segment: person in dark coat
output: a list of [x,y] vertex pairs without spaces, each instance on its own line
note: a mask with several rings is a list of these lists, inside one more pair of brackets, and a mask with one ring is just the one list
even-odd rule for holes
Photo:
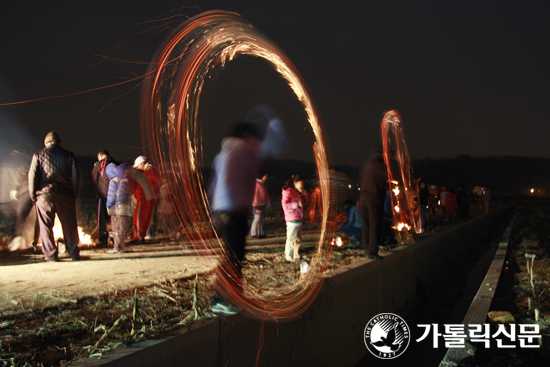
[[387,167],[384,161],[382,151],[379,147],[373,153],[364,165],[361,172],[360,183],[361,188],[360,193],[360,209],[363,223],[362,228],[362,243],[368,258],[378,260],[384,259],[378,253],[379,246],[381,242],[383,222],[384,206],[384,202],[386,195],[386,191],[389,190]]
[[44,142],[45,147],[33,155],[28,175],[29,194],[36,206],[43,252],[45,256],[45,261],[58,261],[58,249],[54,239],[53,232],[54,221],[56,213],[61,223],[66,249],[73,261],[80,260],[78,245],[79,241],[76,212],[76,200],[79,188],[79,175],[74,155],[73,153],[61,147],[61,140],[56,132],[52,131],[46,135]]
[[419,233],[425,233],[426,231],[427,222],[426,213],[430,194],[428,186],[426,180],[421,179],[419,186],[419,198],[420,210],[421,228]]
[[112,163],[119,165],[109,154],[108,150],[101,150],[97,155],[98,160],[94,165],[92,172],[93,181],[96,187],[96,195],[98,199],[96,219],[97,218],[98,239],[101,247],[106,248],[107,246],[109,236],[107,232],[106,225],[108,216],[106,204],[107,194],[109,183],[110,180],[105,171],[107,166]]
[[463,185],[460,185],[456,194],[457,206],[457,218],[460,219],[464,219],[468,218],[469,214],[468,215],[469,210],[468,205],[468,197]]

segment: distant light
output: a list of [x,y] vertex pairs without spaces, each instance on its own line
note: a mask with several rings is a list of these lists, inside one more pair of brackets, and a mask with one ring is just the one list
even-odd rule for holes
[[348,187],[351,189],[352,187],[351,183]]
[[533,192],[534,194],[534,188],[533,188],[530,190],[532,194]]

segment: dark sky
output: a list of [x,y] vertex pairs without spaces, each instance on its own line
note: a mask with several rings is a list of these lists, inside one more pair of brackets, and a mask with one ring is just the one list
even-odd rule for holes
[[[328,139],[334,164],[359,165],[380,135],[379,126],[383,111],[396,108],[402,115],[409,152],[413,158],[506,155],[549,157],[550,116],[550,6],[548,1],[321,1],[273,1],[266,5],[259,1],[72,1],[11,1],[0,7],[0,104],[75,93],[126,81],[144,73],[156,50],[169,33],[169,28],[202,10],[218,9],[235,11],[275,42],[289,57],[303,76],[314,99]],[[9,132],[26,133],[39,142],[52,128],[59,132],[66,148],[80,155],[94,154],[102,148],[108,149],[116,158],[131,159],[140,154],[141,138],[139,115],[140,85],[133,83],[68,97],[50,99],[0,108],[3,147],[15,140]],[[211,132],[226,129],[221,120],[232,121],[241,120],[256,103],[268,102],[277,109],[290,130],[305,127],[303,110],[269,66],[237,59],[220,76],[209,115],[214,116],[212,126],[205,128],[204,139],[218,145],[219,137]],[[304,144],[309,152],[310,143],[290,140],[299,159]]]

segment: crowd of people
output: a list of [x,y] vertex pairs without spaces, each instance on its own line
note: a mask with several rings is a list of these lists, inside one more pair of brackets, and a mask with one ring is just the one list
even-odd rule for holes
[[[380,149],[374,151],[362,168],[360,175],[360,201],[346,200],[344,214],[347,221],[338,228],[345,238],[350,238],[350,246],[362,245],[369,259],[381,260],[384,258],[378,254],[378,250],[381,245],[388,246],[396,245],[397,241],[394,235],[397,228],[393,218],[393,211],[392,196],[388,184],[387,169]],[[466,190],[463,185],[459,185],[458,189],[448,186],[435,185],[429,186],[425,179],[418,179],[417,184],[417,195],[414,199],[414,204],[411,208],[413,215],[419,217],[419,223],[414,223],[411,218],[410,229],[419,234],[427,233],[427,229],[464,220],[471,218],[472,203],[478,201],[478,213],[488,213],[491,200],[491,191],[486,187],[476,187],[471,190]]]
[[[54,226],[56,215],[61,225],[65,249],[74,262],[80,260],[79,241],[76,207],[80,184],[79,170],[73,153],[63,148],[61,139],[55,131],[50,131],[44,139],[44,148],[30,156],[25,152],[15,150],[0,165],[1,214],[5,218],[14,218],[13,239],[7,248],[11,251],[29,247],[25,243],[31,240],[35,250],[39,240],[45,261],[59,261],[59,249],[54,234]],[[149,163],[145,156],[140,156],[135,159],[133,166],[119,163],[110,156],[107,150],[101,150],[97,155],[97,160],[92,169],[92,177],[96,188],[97,204],[97,240],[100,247],[107,248],[109,237],[113,237],[114,247],[108,253],[123,253],[128,231],[133,225],[133,243],[142,244],[156,236],[156,210],[160,194],[160,176],[157,169]],[[26,239],[22,229],[32,216],[35,224],[34,235]],[[108,232],[106,226],[110,217],[112,231]]]
[[[252,123],[243,122],[234,125],[222,143],[221,149],[213,161],[213,177],[210,185],[209,198],[216,230],[223,238],[227,251],[220,263],[224,276],[216,282],[216,291],[212,298],[212,311],[227,314],[234,314],[240,311],[231,301],[235,299],[235,290],[242,295],[242,262],[244,258],[246,237],[265,239],[264,220],[270,201],[266,185],[268,174],[263,171],[258,172],[261,131]],[[17,240],[21,241],[22,223],[35,204],[36,210],[36,221],[45,261],[58,261],[59,249],[52,233],[56,214],[61,224],[66,250],[74,262],[80,260],[76,213],[76,202],[79,192],[79,174],[73,153],[63,148],[58,134],[53,131],[46,135],[43,148],[31,157],[14,152],[10,158],[18,169],[2,175],[2,179],[11,179],[9,186],[15,188],[8,194],[0,193],[18,199],[17,205],[1,205],[2,214],[15,216],[15,238],[10,249],[14,250],[19,247]],[[156,217],[162,183],[158,170],[143,156],[138,156],[132,165],[117,162],[106,150],[100,150],[91,172],[97,195],[97,245],[107,249],[109,237],[113,237],[113,247],[105,252],[113,254],[124,253],[127,243],[143,244],[156,236]],[[381,149],[377,149],[367,160],[360,173],[360,196],[358,201],[347,200],[345,211],[346,221],[339,229],[357,246],[362,245],[368,259],[383,260],[378,251],[381,245],[394,242],[391,195],[388,182],[388,172]],[[439,186],[434,194],[425,180],[419,180],[417,198],[420,223],[417,233],[425,233],[429,224],[434,222],[436,207],[441,213],[442,221],[450,223],[469,216],[468,194],[461,185],[458,190]],[[286,225],[286,240],[283,256],[287,262],[299,262],[305,206],[311,196],[302,177],[293,174],[282,188],[281,204]],[[484,187],[482,194],[485,210],[489,207],[490,191]],[[127,234],[132,226],[132,240],[128,241]],[[38,237],[36,233],[32,240],[35,245]],[[109,218],[112,231],[107,231]],[[254,219],[249,226],[250,213]],[[5,161],[0,168],[9,166]]]
[[110,216],[112,234],[114,247],[106,252],[111,253],[125,253],[125,244],[130,224],[133,228],[132,243],[137,245],[145,244],[147,240],[155,239],[157,222],[156,213],[160,196],[161,179],[158,171],[148,160],[146,156],[137,156],[132,167],[125,163],[120,164],[112,158],[105,149],[98,153],[97,160],[91,173],[97,190],[98,203],[97,210],[98,238],[102,247],[106,248],[109,235],[106,231],[106,218]]

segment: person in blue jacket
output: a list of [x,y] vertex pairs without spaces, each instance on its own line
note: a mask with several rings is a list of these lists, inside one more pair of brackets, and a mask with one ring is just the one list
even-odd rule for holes
[[123,253],[125,249],[125,244],[126,236],[132,222],[132,218],[134,210],[134,201],[132,196],[138,186],[141,186],[148,200],[154,196],[150,183],[144,175],[138,170],[130,167],[126,164],[117,165],[111,162],[106,169],[106,173],[110,180],[108,188],[106,204],[108,213],[111,217],[112,237],[113,235],[114,245],[113,249],[107,251],[107,253]]

